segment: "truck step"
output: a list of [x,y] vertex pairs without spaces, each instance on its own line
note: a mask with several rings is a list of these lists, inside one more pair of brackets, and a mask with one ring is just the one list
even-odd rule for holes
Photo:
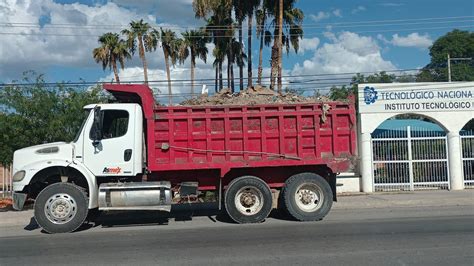
[[171,208],[171,184],[167,181],[158,181],[156,182],[138,182],[116,183],[104,183],[99,186],[99,210],[157,210],[170,212]]

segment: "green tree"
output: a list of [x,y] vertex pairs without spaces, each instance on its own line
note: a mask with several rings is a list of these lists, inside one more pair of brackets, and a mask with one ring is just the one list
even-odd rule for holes
[[331,100],[340,100],[344,101],[348,99],[350,95],[354,95],[356,101],[355,106],[356,104],[356,110],[358,110],[358,103],[357,99],[358,93],[358,85],[365,83],[391,83],[397,81],[397,77],[384,71],[374,74],[367,76],[363,76],[365,75],[359,73],[352,77],[351,86],[345,86],[340,87],[334,86],[331,87],[328,95]]
[[357,86],[347,86],[343,85],[342,87],[332,86],[330,89],[329,94],[329,98],[332,100],[347,100],[351,94],[352,94],[356,95],[357,91]]
[[[238,39],[241,46],[243,46],[243,31],[242,27],[246,14],[246,6],[248,1],[234,0],[233,1],[233,5],[235,14],[235,18],[238,24]],[[243,90],[243,65],[239,65],[239,86],[240,90]]]
[[37,75],[33,72],[29,73],[25,73],[25,77],[20,83],[33,83],[33,85],[16,85],[8,86],[0,90],[0,106],[1,106],[0,119],[0,164],[5,165],[11,164],[14,151],[24,147],[40,144],[47,142],[64,141],[72,141],[77,133],[84,118],[85,113],[82,107],[88,104],[101,102],[105,100],[100,94],[99,88],[89,88],[85,87],[81,89],[68,87],[66,84],[59,84],[52,86],[46,85],[42,75]]
[[267,28],[267,27],[266,23],[268,14],[265,5],[266,4],[262,5],[260,9],[256,11],[256,16],[257,26],[256,30],[257,38],[259,38],[259,58],[257,78],[257,82],[260,86],[261,84],[263,72],[263,49],[264,45],[268,47],[271,43],[272,39],[272,34]]
[[[449,54],[451,58],[474,58],[474,32],[464,31],[458,30],[456,29],[437,39],[430,48],[431,61],[422,70],[417,77],[417,81],[424,82],[428,82],[432,81],[439,82],[448,81],[447,56]],[[474,60],[466,61],[457,61],[453,60],[451,63],[451,73],[452,81],[474,81]]]
[[247,63],[248,69],[247,67],[248,77],[248,87],[254,86],[253,85],[253,81],[252,60],[252,38],[253,34],[252,30],[253,26],[253,19],[254,15],[261,3],[261,1],[259,0],[250,0],[246,1],[243,1],[246,3],[245,10],[248,20],[247,44]]
[[244,65],[245,67],[245,63],[247,60],[247,56],[245,53],[244,48],[242,43],[235,40],[235,37],[232,42],[232,47],[230,48],[232,51],[230,60],[230,64],[236,64],[239,68],[243,68]]
[[304,13],[301,9],[294,7],[296,0],[283,0],[283,18],[282,25],[279,25],[279,12],[280,8],[279,6],[280,0],[268,0],[263,2],[269,15],[273,17],[272,25],[274,25],[273,41],[273,45],[271,53],[271,88],[275,90],[275,79],[278,79],[278,89],[280,93],[282,88],[281,83],[281,73],[282,51],[283,47],[279,48],[279,29],[281,29],[282,36],[281,37],[282,42],[281,45],[285,46],[288,54],[291,46],[297,54],[299,47],[299,42],[303,37],[303,27],[302,25],[304,17]]
[[215,92],[222,90],[223,86],[223,85],[222,64],[224,60],[225,56],[225,51],[221,50],[217,45],[213,50],[213,55],[215,59],[213,63],[213,66],[216,70]]
[[156,50],[158,41],[156,34],[157,32],[153,30],[149,24],[145,22],[142,19],[138,21],[131,21],[129,24],[129,28],[121,31],[121,33],[125,35],[127,39],[127,45],[131,53],[134,54],[137,48],[137,40],[138,42],[138,46],[139,56],[143,64],[144,74],[144,80],[147,85],[148,83],[148,72],[147,61],[145,56],[145,52],[150,52]]
[[160,39],[164,55],[166,71],[168,84],[169,102],[170,106],[172,103],[172,90],[170,72],[170,62],[174,67],[179,58],[179,51],[182,41],[176,37],[176,33],[169,29],[163,30],[161,27],[161,35]]
[[124,40],[120,39],[119,34],[110,32],[104,34],[99,37],[98,41],[101,45],[93,50],[93,57],[97,63],[101,63],[104,70],[108,67],[113,70],[116,82],[120,83],[119,75],[118,74],[117,61],[119,62],[122,70],[124,69],[124,65],[125,59],[130,59],[131,57],[126,43]]
[[206,32],[203,30],[190,30],[183,33],[182,32],[183,40],[182,44],[179,50],[179,59],[182,63],[189,55],[191,63],[191,93],[194,94],[194,82],[195,76],[194,72],[196,64],[196,58],[200,58],[204,63],[206,63],[208,51],[206,44],[208,43],[208,39]]
[[[256,9],[260,4],[260,0],[248,0],[244,1],[238,0],[233,0],[233,4],[235,16],[235,18],[238,24],[238,39],[241,47],[244,47],[243,40],[243,30],[242,28],[244,19],[248,18],[247,44],[248,68],[248,87],[252,86],[252,75],[251,52],[252,28],[253,15]],[[238,64],[239,70],[240,90],[243,90],[243,68],[245,64]],[[245,60],[239,59],[238,62],[242,62]],[[235,57],[234,55],[231,57]]]
[[[195,12],[196,18],[206,19],[207,24],[205,28],[209,34],[215,46],[215,51],[212,52],[219,55],[224,54],[227,58],[227,62],[231,62],[232,54],[232,49],[228,49],[233,45],[231,45],[234,34],[233,20],[232,19],[231,13],[233,6],[232,0],[193,0],[193,8]],[[220,68],[219,72],[219,90],[221,90],[223,85],[222,78],[222,63],[223,59],[219,58],[214,66],[219,67]],[[233,65],[228,63],[228,85],[233,90]]]

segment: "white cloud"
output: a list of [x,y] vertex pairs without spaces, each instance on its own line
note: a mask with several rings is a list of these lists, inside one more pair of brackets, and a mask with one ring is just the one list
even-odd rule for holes
[[384,70],[391,70],[396,68],[391,62],[384,59],[381,54],[381,49],[372,37],[363,36],[350,32],[343,32],[338,35],[331,35],[332,39],[330,43],[326,43],[316,50],[313,56],[310,60],[306,60],[301,64],[297,64],[292,71],[292,75],[309,74],[345,73],[364,72],[376,72]]
[[388,44],[391,42],[381,34],[377,34],[377,39],[381,41],[386,44]]
[[316,14],[309,14],[309,18],[314,21],[317,22],[334,17],[342,18],[342,11],[339,9],[334,9],[328,12],[320,11]]
[[311,14],[309,15],[310,19],[311,19],[316,22],[318,22],[322,20],[327,19],[331,16],[330,13],[321,11],[320,11],[315,15],[316,14]]
[[[143,18],[148,22],[152,23],[156,20],[152,15],[144,16],[120,7],[113,3],[109,3],[99,6],[89,6],[77,3],[71,4],[59,4],[49,0],[26,0],[22,1],[6,0],[6,5],[0,9],[0,15],[3,23],[32,23],[26,27],[15,27],[7,28],[6,32],[14,33],[19,35],[7,35],[0,43],[0,76],[15,75],[29,69],[35,69],[44,71],[47,67],[58,65],[66,67],[71,66],[94,66],[95,62],[92,58],[92,49],[98,46],[96,37],[108,31],[120,32],[120,26],[108,27],[96,25],[121,25],[133,19]],[[39,20],[45,16],[49,18],[48,23],[40,27]],[[19,24],[11,24],[18,26]]]
[[137,0],[110,0],[115,3],[121,6],[134,9],[141,13],[148,14],[159,14],[158,19],[161,21],[165,21],[169,23],[182,25],[186,24],[190,26],[196,26],[196,24],[202,24],[204,20],[198,20],[195,18],[195,14],[193,10],[192,5],[193,0]]
[[399,3],[387,2],[386,3],[382,3],[378,4],[381,6],[390,7],[399,7],[405,5],[405,3]]
[[312,51],[316,50],[320,42],[319,38],[315,37],[313,38],[303,38],[299,43],[299,52],[301,52],[303,54],[308,51]]
[[[60,4],[50,0],[25,0],[21,1],[5,0],[6,4],[0,4],[0,15],[3,23],[31,23],[24,27],[8,27],[3,30],[16,35],[5,35],[0,43],[0,78],[4,80],[15,78],[25,70],[36,70],[42,72],[53,66],[70,67],[91,67],[101,71],[101,64],[96,64],[92,57],[92,50],[98,46],[97,40],[98,36],[106,32],[119,32],[129,21],[142,19],[155,26],[167,26],[171,24],[156,24],[156,17],[121,7],[114,3],[91,6],[77,3],[69,4]],[[164,67],[162,52],[160,48],[157,52],[147,54],[149,62],[151,67]],[[136,54],[132,61],[127,61],[126,66],[137,66],[142,65]],[[46,17],[46,24],[39,22]],[[11,24],[17,26],[21,24]]]
[[[161,94],[168,94],[168,89],[167,78],[165,69],[159,68],[148,69],[148,77],[150,81],[150,85],[158,90]],[[143,67],[129,67],[119,71],[119,77],[122,82],[139,81],[143,81]],[[211,81],[201,81],[201,79],[205,79],[214,78],[215,73],[211,67],[206,68],[195,68],[195,85],[194,87],[196,92],[200,90],[203,84],[210,85]],[[190,69],[184,66],[170,68],[170,75],[172,80],[190,80]],[[176,94],[181,93],[191,93],[191,83],[188,81],[172,81],[172,93]],[[112,72],[99,80],[106,82],[111,81],[115,78]]]
[[415,32],[410,34],[406,36],[399,36],[398,34],[394,34],[390,43],[394,45],[394,46],[407,47],[414,47],[424,49],[429,47],[432,45],[433,41],[428,34],[420,35],[421,34]]
[[361,5],[357,7],[351,11],[352,14],[356,14],[361,12],[366,11],[366,7],[365,6],[361,6]]

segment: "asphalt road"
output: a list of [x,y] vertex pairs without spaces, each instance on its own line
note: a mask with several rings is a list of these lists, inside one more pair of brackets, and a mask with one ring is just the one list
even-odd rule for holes
[[231,223],[225,218],[203,214],[190,220],[184,215],[169,220],[152,215],[143,213],[111,214],[101,217],[99,225],[91,228],[85,227],[81,231],[69,234],[48,235],[35,227],[34,220],[27,226],[10,227],[0,235],[0,265],[22,265],[31,264],[40,265],[63,264],[88,265],[115,264],[138,265],[219,265],[223,264],[240,265],[380,265],[474,265],[474,217],[473,206],[447,206],[445,207],[422,207],[368,208],[353,210],[333,210],[325,220],[318,222],[303,223],[285,220],[277,215],[261,224],[239,225]]

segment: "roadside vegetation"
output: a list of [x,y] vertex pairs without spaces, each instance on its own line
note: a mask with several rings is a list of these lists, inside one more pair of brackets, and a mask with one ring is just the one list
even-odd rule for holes
[[85,115],[83,108],[86,104],[103,102],[106,99],[102,95],[99,87],[89,87],[85,86],[81,89],[75,86],[70,88],[67,84],[47,84],[44,80],[42,75],[32,72],[25,72],[23,80],[18,81],[18,85],[6,86],[0,92],[0,165],[9,166],[12,162],[13,156],[13,152],[18,149],[34,145],[59,141],[72,141],[80,127]]

